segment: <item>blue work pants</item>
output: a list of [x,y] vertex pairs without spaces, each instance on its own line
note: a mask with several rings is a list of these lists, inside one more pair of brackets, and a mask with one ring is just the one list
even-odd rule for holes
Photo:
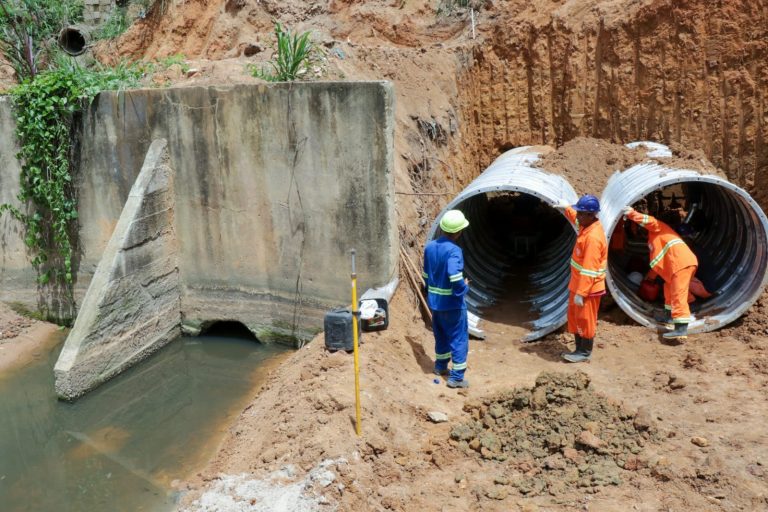
[[452,367],[449,378],[456,381],[462,381],[467,367],[468,341],[468,330],[467,309],[460,310],[432,311],[432,323],[435,340],[435,348],[436,358],[435,367],[436,371],[445,371],[452,360]]

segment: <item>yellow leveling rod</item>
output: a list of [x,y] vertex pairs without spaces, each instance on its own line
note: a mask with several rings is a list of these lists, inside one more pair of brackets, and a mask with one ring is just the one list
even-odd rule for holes
[[360,394],[359,371],[358,331],[358,323],[359,311],[357,307],[356,275],[355,260],[356,250],[351,250],[352,268],[351,278],[352,298],[353,347],[354,359],[355,384],[356,418],[356,434],[361,437],[361,417]]

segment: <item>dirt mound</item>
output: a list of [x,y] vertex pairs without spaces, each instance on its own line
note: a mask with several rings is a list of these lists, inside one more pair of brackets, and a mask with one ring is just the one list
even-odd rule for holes
[[578,137],[561,146],[555,151],[548,154],[534,164],[535,166],[552,173],[561,175],[567,179],[579,195],[584,194],[591,194],[599,197],[611,175],[644,160],[646,151],[642,149],[632,149],[603,140],[585,137]]
[[34,320],[16,314],[11,308],[0,302],[0,344],[4,340],[6,340],[17,337],[33,324]]
[[689,149],[678,143],[673,143],[669,146],[674,156],[667,158],[656,158],[655,160],[660,163],[671,168],[688,169],[698,171],[702,173],[716,175],[726,179],[729,179],[723,171],[711,163],[703,151],[698,149]]
[[60,341],[60,332],[57,326],[23,316],[17,313],[5,303],[0,302],[0,378],[5,371],[21,367],[31,360],[43,354],[46,347],[51,347]]
[[569,181],[578,194],[592,194],[599,197],[604,189],[608,180],[615,172],[619,172],[644,161],[655,162],[671,168],[689,169],[726,178],[725,173],[713,165],[701,150],[689,150],[679,144],[671,144],[672,157],[660,157],[652,158],[647,156],[647,149],[642,147],[631,149],[623,145],[604,140],[586,137],[577,137],[559,147],[556,151],[549,152],[533,165],[545,171],[561,175]]
[[455,426],[449,434],[459,449],[469,454],[475,453],[482,458],[508,462],[509,467],[518,469],[514,478],[501,478],[522,494],[535,495],[546,491],[554,496],[569,487],[592,488],[621,484],[621,468],[634,470],[645,464],[641,453],[646,444],[660,440],[650,417],[644,410],[634,413],[596,393],[590,385],[590,378],[583,372],[569,373],[540,373],[532,389],[519,388],[465,405],[464,409],[472,415],[472,421]]

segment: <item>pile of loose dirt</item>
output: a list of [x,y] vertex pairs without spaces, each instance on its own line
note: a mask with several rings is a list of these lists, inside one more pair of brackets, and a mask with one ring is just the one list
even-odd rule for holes
[[698,171],[702,173],[716,175],[727,179],[726,174],[720,169],[711,163],[702,150],[696,149],[690,149],[678,143],[671,143],[669,147],[674,155],[669,158],[656,158],[655,160],[660,163],[671,168],[688,169]]
[[556,151],[549,152],[533,165],[548,172],[561,175],[569,181],[578,194],[592,194],[599,197],[611,176],[643,161],[656,162],[671,168],[689,169],[726,178],[723,171],[714,166],[701,150],[689,150],[678,144],[671,144],[672,157],[663,157],[651,158],[647,156],[647,149],[640,147],[633,149],[604,140],[582,137],[577,137],[559,147]]
[[0,344],[5,340],[9,340],[18,336],[33,324],[34,320],[16,314],[11,308],[4,304],[0,303]]
[[591,194],[599,197],[611,175],[627,168],[646,159],[644,149],[631,149],[619,144],[615,144],[605,140],[582,137],[577,137],[561,146],[555,151],[548,154],[536,162],[536,166],[548,172],[558,174],[567,179],[579,195],[584,194]]
[[49,348],[61,341],[60,331],[55,325],[22,316],[17,313],[7,305],[0,301],[0,377],[5,371],[21,367],[31,360],[43,354]]
[[485,459],[503,461],[519,471],[513,477],[498,483],[512,485],[523,495],[536,495],[545,492],[555,495],[574,487],[589,489],[621,483],[621,469],[635,470],[646,464],[641,453],[646,445],[660,440],[650,416],[644,410],[634,413],[596,393],[589,385],[591,379],[583,372],[569,373],[540,373],[532,389],[518,388],[479,401],[467,403],[463,409],[472,415],[472,421],[454,426],[450,435],[457,448],[469,454],[475,453]]

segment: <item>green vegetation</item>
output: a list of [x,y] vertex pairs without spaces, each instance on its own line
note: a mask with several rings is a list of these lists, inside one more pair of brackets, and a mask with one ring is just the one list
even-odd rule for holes
[[[144,70],[137,66],[122,65],[114,68],[99,67],[88,70],[71,64],[46,70],[23,82],[12,91],[16,122],[16,134],[21,148],[18,157],[21,163],[20,190],[18,199],[26,208],[20,209],[8,204],[0,205],[0,212],[7,211],[26,226],[25,242],[34,255],[32,262],[37,271],[39,284],[59,291],[60,299],[69,306],[73,305],[72,286],[74,280],[73,262],[77,228],[77,202],[71,167],[72,127],[74,117],[100,90],[119,89],[136,85]],[[59,312],[53,311],[45,316],[56,318]]]
[[81,21],[83,13],[83,0],[0,0],[0,50],[10,63],[20,80],[33,77],[52,61],[56,50],[49,42],[65,25]]
[[[16,120],[16,135],[20,148],[17,156],[21,164],[19,207],[9,204],[0,204],[0,214],[7,212],[25,225],[25,242],[31,253],[41,292],[41,318],[63,321],[73,312],[74,300],[72,290],[76,269],[75,259],[77,242],[77,199],[72,173],[72,129],[77,115],[101,90],[120,89],[137,85],[146,68],[137,64],[86,68],[79,66],[51,43],[63,27],[82,20],[83,0],[0,0],[0,50],[13,67],[20,82],[11,92]],[[125,8],[104,27],[103,34],[116,34],[126,28]]]
[[182,73],[187,73],[190,68],[186,61],[186,56],[183,54],[175,54],[158,60],[156,63],[164,69],[167,69],[174,65],[179,65]]
[[316,52],[316,48],[310,39],[310,32],[305,32],[300,35],[293,35],[280,24],[276,23],[275,28],[276,44],[276,52],[268,63],[272,69],[259,68],[252,65],[250,69],[251,74],[255,77],[274,82],[281,81],[294,81],[306,74]]
[[[67,283],[72,283],[71,224],[78,218],[70,170],[71,126],[74,115],[101,90],[120,88],[136,84],[142,72],[136,68],[127,66],[89,70],[73,66],[46,71],[16,87],[12,92],[17,124],[16,134],[21,144],[19,158],[22,163],[20,202],[31,201],[35,207],[34,213],[28,215],[8,205],[0,207],[11,210],[14,216],[23,221],[27,227],[26,244],[38,252],[32,264],[45,269],[40,274],[41,285],[53,278],[63,279]],[[61,266],[52,265],[53,254],[48,250],[52,242],[56,249],[55,254],[61,257]]]
[[[17,155],[21,165],[19,201],[22,205],[0,204],[0,215],[6,212],[25,226],[25,241],[37,273],[40,290],[40,318],[67,323],[74,310],[73,286],[77,269],[78,204],[72,166],[73,126],[81,112],[100,91],[136,87],[143,75],[159,67],[166,68],[178,64],[185,73],[189,68],[181,54],[171,56],[154,63],[121,64],[114,67],[82,67],[50,43],[64,26],[82,19],[83,0],[0,0],[0,50],[15,69],[20,82],[11,92],[16,123],[16,135],[21,150]],[[100,37],[115,37],[127,28],[126,10],[120,7],[100,32]],[[151,4],[163,9],[164,3],[159,0]],[[306,48],[306,41],[299,46]]]
[[24,317],[43,321],[48,320],[38,311],[34,311],[30,309],[25,305],[22,302],[8,302],[7,304],[10,308],[13,311],[19,315]]
[[127,9],[124,7],[116,7],[107,20],[94,35],[94,39],[112,39],[117,37],[124,33],[127,30],[131,23],[127,15]]
[[486,2],[488,0],[439,0],[437,8],[437,15],[447,16],[460,11],[464,11],[472,9],[476,11],[480,10]]

